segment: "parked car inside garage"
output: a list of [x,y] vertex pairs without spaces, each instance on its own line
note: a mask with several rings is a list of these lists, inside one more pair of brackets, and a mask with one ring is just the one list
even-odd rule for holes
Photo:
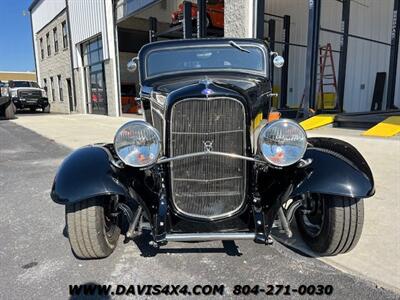
[[[224,27],[224,0],[208,0],[206,8],[207,16],[206,23],[207,21],[207,28],[213,27],[223,29]],[[178,10],[172,13],[171,16],[172,21],[172,25],[176,25],[182,22],[183,18],[184,5],[181,3],[178,8]],[[191,12],[192,20],[196,20],[198,11],[197,4],[192,3]]]
[[136,88],[134,85],[130,84],[125,84],[121,85],[121,97],[122,109],[124,113],[131,113],[142,114],[141,104],[140,102],[140,98],[136,97]]

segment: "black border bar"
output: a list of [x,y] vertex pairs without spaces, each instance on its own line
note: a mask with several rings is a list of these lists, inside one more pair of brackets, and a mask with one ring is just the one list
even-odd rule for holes
[[[393,22],[392,25],[391,46],[390,57],[389,72],[388,87],[386,107],[387,110],[396,108],[394,104],[395,97],[396,81],[398,60],[398,56],[400,37],[400,0],[394,0]],[[400,95],[396,96],[400,97]]]
[[305,85],[304,101],[303,114],[304,117],[309,117],[309,108],[315,109],[316,99],[317,68],[318,64],[319,39],[321,8],[321,0],[310,0],[309,3],[308,29],[308,43],[306,62]]
[[197,0],[198,13],[197,14],[197,37],[200,38],[205,38],[207,34],[207,24],[206,5],[206,1],[204,0]]
[[342,7],[342,31],[344,31],[339,34],[342,34],[340,42],[340,53],[339,64],[338,83],[338,87],[337,104],[339,112],[343,112],[344,102],[345,85],[346,81],[347,62],[348,48],[349,36],[350,18],[350,14],[351,0],[343,0]]

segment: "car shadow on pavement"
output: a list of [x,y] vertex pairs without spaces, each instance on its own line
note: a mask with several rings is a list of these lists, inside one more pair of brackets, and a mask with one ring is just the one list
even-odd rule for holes
[[[196,242],[188,242],[178,243],[183,247],[177,248],[165,248],[167,247],[157,248],[151,245],[152,239],[149,232],[146,232],[135,238],[133,241],[141,252],[141,256],[146,257],[153,257],[159,254],[178,254],[201,253],[224,253],[229,256],[241,256],[242,254],[234,241],[222,241],[222,248],[200,247],[193,247],[189,248],[184,246],[186,245],[195,243]],[[289,239],[285,234],[285,233],[275,228],[272,231],[272,235],[276,242],[280,243],[287,248],[300,255],[307,257],[319,257],[317,253],[313,252],[305,243],[302,239],[297,229],[297,225],[293,227],[293,237]],[[68,233],[67,226],[64,226],[62,233],[65,238],[68,238]],[[126,244],[132,242],[131,240],[123,242]]]
[[295,225],[291,227],[293,235],[291,238],[288,238],[284,232],[278,229],[274,228],[271,233],[275,241],[281,244],[287,248],[300,255],[307,257],[312,257],[316,258],[320,257],[317,253],[313,252],[306,244],[300,235],[299,231],[298,233],[297,225]]
[[65,238],[69,238],[68,233],[68,229],[66,225],[65,225],[63,229],[62,233]]

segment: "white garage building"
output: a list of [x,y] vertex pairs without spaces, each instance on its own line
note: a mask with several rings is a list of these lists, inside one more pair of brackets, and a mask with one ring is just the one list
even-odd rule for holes
[[[285,55],[288,62],[287,67],[281,70],[274,70],[273,79],[274,89],[282,95],[273,104],[284,109],[296,108],[301,103],[314,109],[353,112],[370,111],[374,99],[378,110],[393,109],[400,106],[400,73],[400,68],[398,39],[399,31],[399,0],[224,0],[225,25],[222,34],[226,37],[256,37],[268,39],[275,50]],[[62,99],[51,95],[54,106],[61,112],[95,113],[119,116],[125,111],[123,98],[129,94],[138,94],[137,75],[127,72],[125,67],[128,60],[135,56],[142,45],[149,42],[149,16],[157,19],[157,33],[170,30],[171,12],[176,10],[182,0],[85,0],[34,0],[30,7],[38,83],[49,86],[50,78],[56,78],[51,89],[56,95],[59,83],[63,88],[67,79],[72,83],[70,105],[57,105]],[[55,40],[64,38],[62,27],[55,31],[58,23],[54,20],[65,14],[69,47],[62,50],[68,52],[71,78],[65,78],[65,61],[57,58],[62,56],[54,51],[46,52],[47,48],[53,49]],[[329,44],[332,49],[333,69],[330,62],[330,51],[325,49]],[[328,78],[332,76],[334,67],[336,84],[332,85]],[[320,81],[321,72],[327,77]],[[322,94],[319,87],[322,83],[324,88]],[[209,5],[216,0],[208,0]],[[61,35],[55,38],[53,33]]]

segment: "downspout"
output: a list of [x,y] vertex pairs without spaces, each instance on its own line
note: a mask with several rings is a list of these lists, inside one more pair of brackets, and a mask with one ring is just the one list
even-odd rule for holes
[[251,38],[257,38],[258,22],[258,17],[257,10],[258,2],[261,0],[253,0],[252,3],[252,5],[250,7],[251,10],[249,19],[250,19],[249,21],[251,25],[251,27],[250,27],[252,31],[250,35]]
[[119,53],[119,42],[118,37],[117,16],[117,1],[113,0],[113,27],[115,31],[115,40],[114,38],[115,44],[115,56],[116,60],[117,78],[117,84],[118,102],[118,106],[119,116],[122,116],[121,94],[120,68]]
[[254,7],[253,16],[254,14],[254,23],[253,21],[254,27],[254,32],[253,37],[259,39],[264,40],[265,36],[264,29],[264,25],[265,1],[267,0],[255,0]]
[[74,105],[74,109],[76,112],[77,108],[76,87],[75,76],[74,72],[73,49],[74,45],[72,43],[71,33],[70,20],[70,16],[69,9],[68,0],[65,0],[67,15],[68,36],[70,52],[71,68],[72,83],[73,87],[72,86],[74,101],[73,100]]
[[30,17],[31,29],[32,36],[33,50],[35,64],[35,68],[36,78],[37,82],[39,82],[39,87],[40,85],[40,79],[39,77],[40,73],[38,73],[37,55],[36,49],[35,36],[34,32],[33,31],[32,11],[30,9],[29,13]]
[[[111,10],[112,10],[111,14],[112,22],[112,28],[114,35],[114,54],[115,58],[114,59],[115,67],[110,70],[116,72],[113,75],[115,83],[117,86],[115,87],[117,96],[116,99],[114,99],[116,107],[116,113],[117,117],[121,116],[120,99],[119,94],[120,96],[119,77],[118,73],[119,69],[117,64],[118,64],[117,46],[116,41],[118,39],[116,35],[115,34],[115,26],[116,28],[115,16],[114,1],[112,1],[111,6]],[[106,27],[106,37],[109,54],[109,55],[111,59],[110,44],[110,35],[108,31],[109,30],[108,21],[107,17],[108,17],[106,2],[105,1],[103,2],[106,21],[105,25]],[[112,61],[110,58],[110,67],[112,67]]]
[[257,16],[256,12],[257,6],[257,0],[248,0],[251,2],[248,7],[248,32],[247,36],[250,38],[256,38],[256,32]]

